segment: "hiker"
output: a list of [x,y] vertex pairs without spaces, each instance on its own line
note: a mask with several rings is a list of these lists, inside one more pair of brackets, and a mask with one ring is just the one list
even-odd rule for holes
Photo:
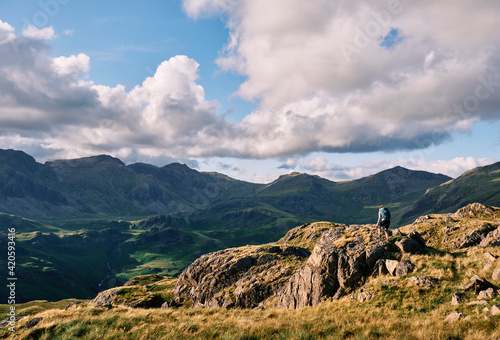
[[384,229],[385,234],[386,238],[386,241],[389,241],[388,230],[388,229],[390,225],[390,216],[391,218],[390,212],[388,208],[381,205],[379,206],[378,220],[377,224],[378,230],[378,236],[381,237],[381,229]]

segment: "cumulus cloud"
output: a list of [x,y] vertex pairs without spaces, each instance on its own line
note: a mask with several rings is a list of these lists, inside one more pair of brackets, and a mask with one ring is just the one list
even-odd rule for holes
[[[284,161],[282,168],[292,169],[300,166],[293,159],[318,151],[333,152],[358,152],[421,149],[448,141],[454,133],[468,131],[475,122],[500,118],[500,36],[500,2],[481,0],[472,3],[462,0],[380,1],[226,0],[183,0],[183,7],[191,18],[218,15],[225,16],[229,33],[227,45],[222,49],[217,62],[221,69],[242,74],[246,78],[235,93],[246,100],[256,99],[258,107],[240,122],[234,124],[218,113],[219,104],[205,97],[205,90],[198,82],[198,63],[187,56],[175,56],[159,64],[155,74],[129,91],[122,85],[111,87],[82,80],[81,76],[89,71],[91,61],[84,53],[54,58],[47,40],[57,37],[52,26],[40,30],[30,25],[19,37],[8,23],[0,23],[0,141],[30,140],[62,157],[109,153],[124,159],[206,157],[214,156],[262,159],[273,157]],[[339,169],[320,159],[312,159],[306,167],[318,172],[334,171],[347,178],[361,174],[363,169]],[[473,24],[464,26],[464,17]]]
[[[240,153],[260,158],[307,153],[312,151],[351,152],[382,150],[419,149],[448,140],[452,131],[467,131],[476,121],[499,118],[500,92],[499,36],[495,33],[500,27],[500,3],[484,0],[473,3],[450,0],[437,2],[428,0],[416,2],[406,0],[384,1],[348,1],[254,0],[225,1],[183,0],[188,14],[195,17],[217,13],[226,15],[230,36],[218,62],[222,69],[238,72],[247,77],[236,93],[246,100],[259,99],[260,107],[245,118],[241,126],[249,138],[239,140]],[[464,17],[474,25],[463,25]]]
[[68,75],[72,76],[77,77],[89,71],[90,65],[90,58],[86,55],[80,52],[77,56],[73,55],[69,57],[65,57],[63,56],[53,59],[53,69],[60,75]]
[[30,25],[24,30],[23,35],[24,37],[35,40],[51,40],[56,38],[56,35],[54,30],[52,26],[40,29],[32,25]]
[[[15,38],[0,45],[0,116],[0,141],[2,145],[22,148],[27,146],[40,145],[46,152],[41,155],[63,158],[108,153],[127,160],[150,159],[183,159],[212,152],[217,153],[219,149],[230,144],[230,134],[234,128],[217,115],[218,103],[205,99],[204,89],[197,82],[199,64],[187,56],[175,56],[159,65],[154,76],[147,78],[143,83],[128,91],[121,85],[112,87],[95,84],[90,81],[84,81],[78,78],[89,70],[90,60],[86,54],[50,58],[51,47],[43,40]],[[3,30],[11,31],[8,26],[2,25]]]
[[13,27],[7,23],[0,20],[0,44],[2,44],[10,41],[14,39],[15,39],[15,35],[14,31],[15,31],[14,27]]

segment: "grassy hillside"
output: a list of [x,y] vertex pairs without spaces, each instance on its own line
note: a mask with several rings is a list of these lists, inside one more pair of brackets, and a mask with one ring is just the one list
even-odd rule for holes
[[[402,259],[409,259],[417,266],[413,273],[398,277],[387,275],[369,277],[360,288],[337,300],[330,299],[316,306],[292,310],[268,306],[263,310],[208,308],[192,309],[186,306],[163,309],[155,308],[133,308],[134,303],[149,296],[157,296],[168,302],[172,297],[172,292],[176,279],[156,276],[142,276],[128,282],[124,287],[116,288],[119,293],[112,308],[100,308],[87,301],[66,300],[55,303],[36,301],[16,306],[17,316],[25,316],[16,325],[16,339],[263,339],[487,339],[500,339],[500,315],[494,313],[496,306],[500,306],[500,280],[491,278],[493,271],[500,266],[500,248],[496,246],[481,247],[477,245],[458,247],[456,241],[482,228],[500,228],[500,209],[476,211],[469,209],[456,214],[432,215],[399,229],[403,235],[415,230],[421,233],[428,243],[424,251],[416,254],[401,253]],[[479,300],[474,291],[465,291],[460,288],[467,284],[473,275],[478,275],[490,281],[498,294]],[[431,277],[436,280],[434,284],[427,286],[415,284],[411,277]],[[455,322],[446,322],[444,317],[454,312],[462,313],[462,318]],[[464,300],[457,305],[450,303],[455,292],[464,293]],[[362,290],[374,296],[369,300],[362,302],[357,300]],[[12,338],[11,333],[5,328],[0,331],[0,338]],[[395,244],[401,237],[395,236],[390,239],[394,252],[398,249]],[[294,240],[300,244],[309,242],[310,235]],[[6,314],[9,306],[1,305],[0,313]],[[80,302],[69,307],[69,302]],[[326,224],[317,223],[322,229]]]
[[480,202],[484,204],[496,206],[500,205],[500,162],[490,165],[476,168],[467,172],[455,179],[444,183],[434,188],[430,189],[420,198],[413,203],[403,217],[406,221],[411,220],[417,214],[423,215],[429,213],[438,213],[451,212],[456,210],[460,207],[475,202]]

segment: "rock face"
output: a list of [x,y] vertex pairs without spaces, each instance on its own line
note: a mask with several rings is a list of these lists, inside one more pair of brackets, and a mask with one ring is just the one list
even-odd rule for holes
[[248,246],[240,248],[229,249],[205,255],[199,258],[182,273],[174,290],[175,299],[191,301],[194,307],[236,307],[251,308],[256,307],[259,303],[278,291],[283,284],[311,253],[307,249],[298,247],[278,246]]
[[270,298],[277,296],[276,306],[286,308],[298,308],[315,305],[329,298],[335,299],[362,285],[363,281],[374,272],[380,274],[405,275],[414,270],[414,265],[409,261],[397,261],[383,259],[387,246],[385,239],[377,236],[377,229],[367,226],[335,224],[320,222],[295,228],[274,245],[260,246],[250,246],[225,250],[202,256],[182,273],[174,290],[174,299],[181,301],[190,301],[194,307],[232,307],[255,308]]

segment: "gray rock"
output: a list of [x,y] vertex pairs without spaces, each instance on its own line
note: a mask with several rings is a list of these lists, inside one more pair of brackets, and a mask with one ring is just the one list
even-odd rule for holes
[[415,267],[411,262],[410,260],[405,260],[401,261],[397,264],[394,275],[398,277],[408,274],[414,271]]
[[438,283],[438,279],[432,277],[424,276],[413,276],[408,279],[413,283],[417,285],[422,286],[429,289],[433,287],[434,285]]
[[463,314],[461,313],[452,313],[445,317],[444,321],[447,322],[451,323],[459,321],[463,316]]
[[[174,290],[174,299],[178,301],[190,300],[193,306],[208,307],[222,307],[227,308],[232,307],[253,308],[270,296],[276,293],[293,274],[289,267],[281,265],[285,255],[290,261],[289,266],[302,261],[303,255],[310,254],[308,250],[297,247],[283,246],[275,247],[235,248],[204,255],[192,263],[180,276]],[[234,287],[233,293],[228,291],[228,287]]]
[[458,292],[456,292],[452,297],[451,305],[458,305],[465,300],[466,296],[465,294]]
[[393,276],[395,275],[395,271],[397,266],[399,262],[400,261],[392,260],[387,260],[389,259],[385,260],[385,263],[388,273],[392,275]]
[[384,259],[378,259],[373,268],[372,275],[373,276],[378,276],[385,275],[389,274],[389,273],[386,266],[386,260]]
[[492,275],[492,279],[495,280],[500,281],[500,267],[498,268],[497,268],[493,271]]
[[476,294],[479,294],[479,292],[487,289],[492,287],[492,284],[486,280],[476,275],[475,275],[469,280],[472,281],[468,284],[461,287],[460,288],[460,289],[465,291],[474,290]]
[[336,284],[329,275],[323,274],[320,269],[315,268],[305,265],[291,277],[283,289],[278,292],[278,306],[288,308],[299,308],[307,306],[312,306],[316,305],[332,295],[336,288]]
[[[329,298],[337,299],[344,295],[346,291],[352,291],[367,277],[374,271],[374,267],[378,262],[378,270],[382,272],[385,267],[384,262],[379,261],[385,252],[386,242],[376,237],[376,230],[367,226],[359,226],[331,225],[330,230],[321,225],[321,230],[315,229],[314,224],[298,227],[292,230],[278,244],[270,246],[234,248],[205,255],[198,259],[181,274],[174,290],[174,298],[178,301],[189,300],[194,307],[230,307],[255,308],[272,296],[277,296],[277,307],[298,308],[315,305]],[[305,248],[287,246],[282,243],[303,242],[316,242],[311,253]]]
[[397,237],[401,237],[402,235],[401,231],[398,229],[394,229],[392,232],[392,236]]
[[482,300],[474,300],[476,301],[472,301],[466,304],[469,306],[474,305],[482,306],[486,306],[489,304],[486,301]]
[[34,318],[29,320],[26,325],[26,328],[29,329],[35,327],[38,323],[42,321],[44,319],[41,317],[37,317],[39,318]]
[[174,300],[169,300],[171,301],[166,301],[162,304],[160,308],[163,309],[173,308],[177,308],[181,306],[182,305],[178,303]]
[[485,215],[490,216],[494,216],[494,212],[492,208],[479,203],[473,203],[459,209],[454,215],[453,213],[453,217],[460,218],[467,218],[482,217]]
[[493,266],[493,262],[489,261],[491,262],[487,262],[483,268],[483,271],[487,271]]
[[496,246],[500,246],[500,227],[498,227],[493,231],[492,231],[486,235],[486,237],[481,241],[479,246],[481,247]]
[[362,303],[363,302],[371,300],[373,296],[369,292],[363,291],[361,291],[358,295],[357,300]]
[[408,253],[415,253],[420,252],[422,251],[422,247],[420,243],[413,239],[408,237],[406,237],[401,240],[396,242],[396,246],[403,252]]
[[457,249],[461,249],[478,245],[486,238],[486,236],[491,230],[487,228],[481,227],[470,232],[466,235],[459,239],[454,241],[451,245],[451,247]]
[[425,248],[426,244],[426,242],[421,235],[421,234],[416,231],[412,231],[408,236],[409,238],[414,240],[418,242],[422,248]]
[[489,252],[485,252],[487,253],[484,253],[484,255],[490,262],[494,262],[496,259],[496,257]]
[[74,306],[81,304],[83,302],[72,302],[68,304],[65,308],[65,310],[67,310],[73,307]]
[[479,293],[477,297],[478,300],[481,300],[493,298],[496,294],[493,288],[489,288],[487,289],[479,292]]
[[491,310],[491,314],[494,315],[500,315],[500,305],[495,305],[493,306],[492,306]]

